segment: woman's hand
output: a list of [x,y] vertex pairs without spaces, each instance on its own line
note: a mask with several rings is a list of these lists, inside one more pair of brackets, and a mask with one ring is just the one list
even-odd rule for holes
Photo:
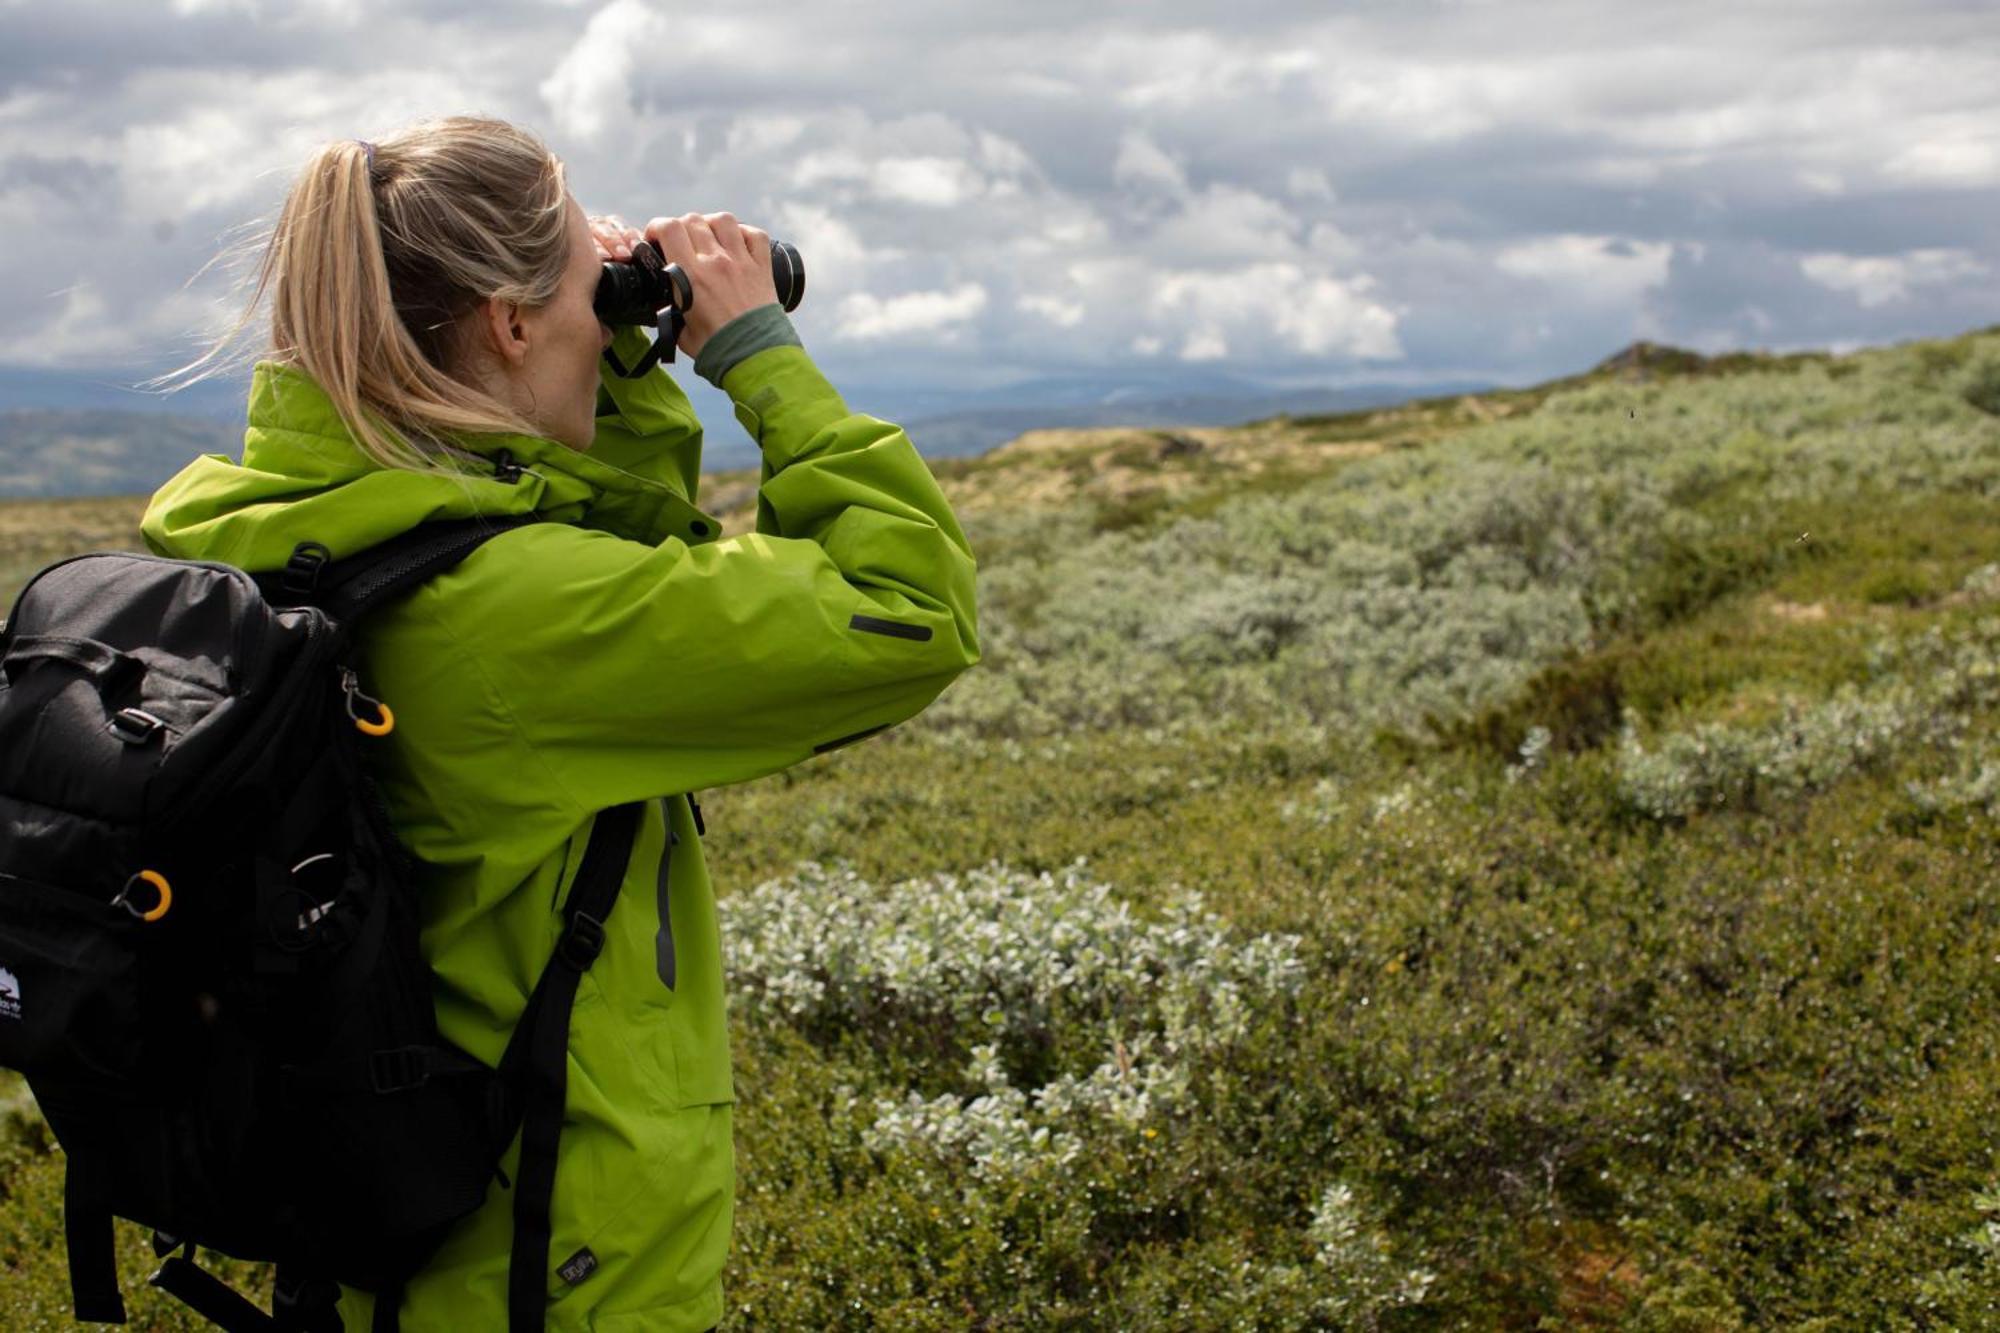
[[632,248],[645,239],[643,234],[616,215],[601,215],[588,218],[591,233],[601,262],[627,261],[631,258]]
[[689,357],[695,357],[711,335],[740,314],[778,301],[772,274],[770,237],[765,231],[738,223],[730,213],[688,214],[675,218],[656,218],[647,224],[643,237],[656,243],[667,262],[679,264],[692,282],[694,298],[677,346]]

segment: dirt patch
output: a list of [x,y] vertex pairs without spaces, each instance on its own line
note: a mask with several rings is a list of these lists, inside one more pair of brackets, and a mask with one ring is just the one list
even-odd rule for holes
[[1774,600],[1768,606],[1768,612],[1773,618],[1792,623],[1817,623],[1826,621],[1829,617],[1829,611],[1825,602],[1803,603]]
[[1630,1254],[1601,1250],[1584,1250],[1575,1254],[1566,1265],[1562,1280],[1561,1303],[1567,1326],[1604,1326],[1616,1323],[1639,1289],[1642,1274]]

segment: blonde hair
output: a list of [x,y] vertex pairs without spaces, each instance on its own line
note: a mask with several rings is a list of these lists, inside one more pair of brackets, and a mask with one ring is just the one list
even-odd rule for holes
[[534,308],[555,295],[570,255],[564,166],[537,137],[501,120],[454,116],[414,124],[368,148],[353,139],[322,146],[293,184],[274,223],[253,237],[248,248],[262,251],[251,293],[234,327],[191,364],[148,383],[180,388],[237,367],[245,357],[223,355],[253,321],[267,291],[271,298],[267,359],[302,370],[325,392],[361,449],[383,466],[421,471],[451,470],[449,436],[461,433],[539,433],[537,428],[495,397],[455,377],[466,317],[489,296]]

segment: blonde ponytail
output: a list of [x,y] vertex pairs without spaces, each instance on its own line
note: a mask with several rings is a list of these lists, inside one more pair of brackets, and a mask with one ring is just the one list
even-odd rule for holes
[[536,428],[498,399],[455,376],[465,352],[458,344],[466,316],[488,296],[534,308],[554,296],[569,257],[568,198],[562,163],[534,136],[500,120],[454,117],[413,125],[372,145],[348,140],[320,148],[293,185],[274,224],[252,242],[262,252],[253,289],[236,324],[194,362],[151,383],[179,388],[220,373],[240,361],[223,355],[252,322],[268,291],[271,299],[267,358],[305,372],[324,390],[361,449],[383,466],[413,470],[452,470],[450,436],[471,433],[537,433]]

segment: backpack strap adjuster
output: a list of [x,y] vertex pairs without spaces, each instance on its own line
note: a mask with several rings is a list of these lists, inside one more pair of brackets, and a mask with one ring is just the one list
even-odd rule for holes
[[310,600],[317,591],[322,570],[332,557],[329,548],[317,542],[303,541],[295,546],[280,576],[280,585],[286,594],[300,601]]
[[556,955],[579,973],[588,970],[602,951],[607,937],[602,922],[587,913],[579,911],[569,917],[567,926],[556,947]]
[[131,745],[143,745],[168,726],[163,720],[145,710],[134,707],[128,707],[114,714],[107,725],[109,730],[122,742]]

